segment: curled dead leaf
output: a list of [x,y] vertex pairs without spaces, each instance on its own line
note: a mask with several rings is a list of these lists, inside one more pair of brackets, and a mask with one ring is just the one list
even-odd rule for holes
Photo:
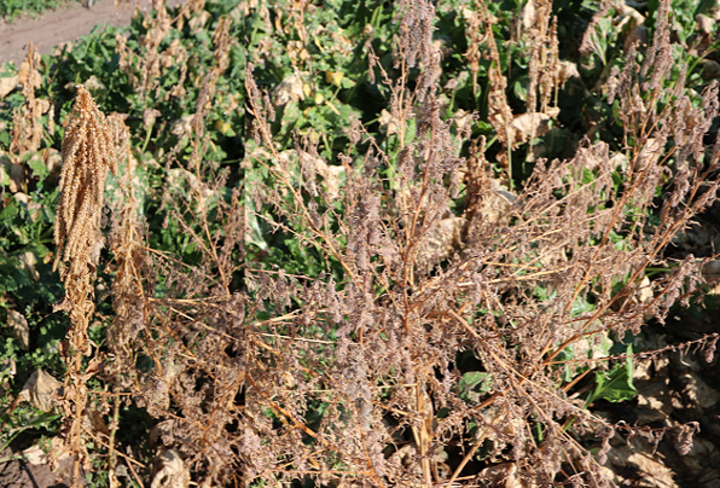
[[68,53],[68,54],[72,52],[73,44],[71,40],[66,42],[61,42],[56,45],[52,48],[52,57],[60,57],[64,53]]
[[10,376],[16,376],[16,362],[12,357],[0,362],[0,371]]
[[484,225],[505,225],[510,217],[510,211],[513,205],[518,200],[516,195],[502,188],[500,180],[495,179],[489,179],[490,191],[486,192],[483,197],[480,209],[480,215]]
[[708,59],[701,59],[698,63],[702,70],[702,77],[705,79],[715,79],[720,78],[720,63],[714,60]]
[[[40,87],[42,83],[42,78],[40,74],[35,67],[31,67],[27,60],[22,62],[18,75],[19,80],[23,85],[31,87],[34,89]],[[38,57],[35,64],[37,64],[37,62]]]
[[380,127],[388,136],[393,134],[397,134],[398,132],[399,125],[392,116],[390,112],[385,109],[383,109],[378,120]]
[[695,17],[697,28],[701,33],[707,36],[711,35],[713,31],[715,24],[715,20],[714,20],[707,16],[702,14],[699,14]]
[[152,108],[148,108],[143,111],[143,124],[146,129],[150,129],[154,124],[157,117],[161,115],[160,111],[156,109]]
[[190,29],[194,32],[202,29],[206,22],[213,16],[207,11],[203,9],[200,13],[192,17],[188,22]]
[[560,61],[559,66],[558,75],[558,79],[560,86],[564,88],[567,81],[572,78],[580,78],[579,69],[578,71],[577,64],[569,61]]
[[532,139],[544,135],[549,131],[550,125],[551,115],[538,112],[532,112],[516,116],[511,122],[508,128],[508,141],[512,146],[529,142]]
[[654,293],[652,285],[650,279],[645,275],[640,282],[637,289],[637,298],[640,303],[646,303],[654,298]]
[[6,77],[0,77],[0,99],[5,97],[14,90],[18,86],[19,82],[19,77],[16,75],[12,76]]
[[93,92],[105,90],[106,88],[105,84],[98,79],[95,75],[91,75],[88,79],[85,80],[82,84],[87,90]]
[[636,171],[642,171],[647,167],[648,163],[654,165],[660,156],[664,148],[662,141],[656,138],[650,137],[642,147],[637,157],[637,161],[633,169]]
[[32,405],[40,410],[47,412],[51,410],[54,405],[58,403],[57,399],[61,397],[60,391],[63,384],[49,374],[39,369],[32,374],[23,387],[18,397],[18,402],[27,401]]
[[696,408],[703,410],[710,410],[716,406],[720,400],[720,393],[709,385],[699,374],[693,371],[689,371],[677,376],[682,386],[681,392],[688,402]]
[[487,485],[497,488],[528,488],[536,486],[535,484],[529,485],[521,482],[516,473],[517,471],[517,465],[513,462],[509,462],[487,467],[480,473],[479,478],[486,480],[490,483]]
[[37,282],[40,278],[39,272],[35,269],[36,259],[35,254],[29,251],[28,251],[19,256],[21,262],[26,270],[29,274],[32,280]]
[[154,473],[151,484],[151,488],[188,488],[190,480],[190,475],[188,470],[178,452],[174,449],[168,449],[161,447],[157,454],[154,465]]
[[345,167],[329,165],[326,161],[321,158],[300,150],[299,155],[301,164],[311,164],[315,173],[320,175],[323,179],[325,184],[325,195],[329,201],[335,201],[339,196],[340,175],[345,171]]
[[620,31],[621,29],[627,32],[632,30],[639,26],[644,24],[645,18],[639,11],[627,4],[618,2],[615,6],[618,15],[617,18],[615,28]]
[[534,0],[527,0],[522,10],[522,14],[521,15],[522,19],[522,23],[523,29],[527,31],[532,28],[535,24],[536,20],[536,9],[534,4]]
[[70,457],[70,453],[64,440],[60,437],[53,437],[50,442],[50,447],[46,461],[55,472],[61,471],[62,467],[61,463],[69,457]]
[[638,25],[627,35],[624,41],[623,47],[625,54],[629,51],[631,46],[634,44],[638,44],[637,48],[638,47],[646,46],[648,42],[649,32],[648,28],[643,25]]
[[621,445],[612,448],[608,453],[609,462],[616,467],[626,468],[636,472],[636,478],[646,482],[651,482],[645,486],[676,488],[678,487],[673,478],[673,471],[655,457],[648,452],[635,452],[632,447],[625,445]]
[[150,445],[154,447],[160,445],[165,444],[165,439],[172,441],[174,437],[174,432],[176,421],[173,419],[168,419],[158,423],[151,429],[149,437]]
[[171,133],[180,139],[186,136],[190,136],[192,133],[192,115],[186,115],[175,121],[172,125]]
[[709,286],[709,294],[716,295],[720,293],[720,261],[714,260],[715,261],[710,261],[704,264],[702,270],[702,275],[706,282]]
[[650,279],[646,276],[632,284],[627,286],[625,292],[616,296],[610,308],[616,311],[621,310],[629,302],[629,306],[635,306],[647,303],[654,298],[654,291]]
[[83,419],[83,424],[88,431],[108,437],[110,436],[110,431],[102,416],[92,404],[85,411],[85,415]]
[[47,463],[46,453],[37,445],[34,445],[22,451],[22,456],[25,461],[32,465],[43,465]]
[[57,149],[53,148],[42,148],[39,152],[45,165],[50,173],[52,173],[58,170],[62,167],[62,157],[60,153]]
[[0,162],[5,172],[5,173],[9,175],[9,180],[8,184],[10,192],[14,194],[20,191],[23,187],[24,172],[23,168],[20,164],[14,163],[9,162],[9,159],[3,158]]
[[454,113],[452,118],[460,132],[470,130],[472,124],[475,118],[475,116],[472,112],[468,112],[462,109],[460,109]]
[[29,350],[29,337],[30,333],[29,329],[29,325],[25,317],[20,313],[14,310],[8,310],[7,320],[5,326],[11,328],[11,334],[15,340],[17,340],[25,350]]
[[303,73],[298,72],[288,76],[273,90],[273,101],[276,106],[281,106],[286,104],[291,101],[297,101],[304,100],[306,96],[302,77]]
[[462,244],[462,233],[463,229],[466,224],[466,220],[461,217],[450,217],[435,223],[426,233],[422,239],[417,256],[417,260],[418,268],[427,272],[442,261],[450,257],[455,251],[460,249]]

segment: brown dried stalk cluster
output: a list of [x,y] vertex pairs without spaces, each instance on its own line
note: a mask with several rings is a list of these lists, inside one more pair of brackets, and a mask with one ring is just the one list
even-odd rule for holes
[[[192,29],[201,28],[207,18],[197,14],[203,13],[204,0],[191,0],[182,4],[178,15],[172,19],[166,7],[166,0],[152,0],[152,5],[158,16],[145,18],[145,24],[148,31],[140,38],[140,44],[142,55],[135,54],[132,49],[127,46],[127,40],[120,32],[115,36],[116,42],[115,52],[119,55],[119,67],[125,73],[140,95],[142,97],[158,96],[161,89],[160,81],[163,70],[173,66],[180,66],[180,78],[177,84],[164,94],[164,99],[175,98],[182,98],[185,94],[184,84],[186,79],[189,54],[178,39],[173,40],[167,48],[161,50],[161,46],[173,28],[181,30],[187,20]],[[135,73],[141,73],[140,78]]]
[[[718,112],[716,83],[706,90],[702,107],[691,110],[682,77],[669,102],[658,85],[672,69],[667,24],[662,21],[647,60],[640,67],[631,52],[625,73],[615,73],[630,149],[613,155],[607,143],[582,144],[569,161],[537,161],[531,178],[516,196],[504,191],[494,176],[479,143],[467,161],[459,156],[463,131],[440,117],[437,89],[439,51],[431,44],[434,6],[421,1],[401,5],[401,36],[394,58],[401,73],[397,82],[380,70],[392,93],[392,114],[401,147],[396,158],[360,129],[350,135],[351,141],[369,140],[369,149],[362,160],[340,157],[348,182],[340,191],[345,215],[337,216],[331,192],[317,192],[310,162],[319,156],[310,143],[299,140],[296,150],[304,181],[299,188],[292,175],[298,171],[275,151],[263,95],[249,73],[246,84],[254,138],[265,148],[250,153],[252,164],[268,168],[276,186],[253,189],[254,199],[272,206],[274,220],[259,212],[254,215],[341,265],[347,281],[295,276],[256,265],[247,270],[252,312],[277,311],[274,319],[248,323],[244,355],[244,404],[236,420],[239,437],[227,439],[245,479],[259,477],[271,483],[303,474],[352,486],[451,486],[463,479],[470,485],[498,475],[491,469],[465,479],[466,469],[481,448],[494,462],[507,461],[504,486],[548,486],[559,479],[580,486],[608,486],[610,477],[602,465],[617,427],[587,411],[579,398],[567,397],[577,382],[564,383],[557,358],[567,348],[590,351],[609,338],[639,331],[649,314],[662,321],[673,304],[699,285],[701,261],[688,257],[663,279],[643,282],[646,267],[665,265],[661,254],[673,235],[715,200],[720,149],[706,155],[702,139]],[[487,12],[481,1],[475,16],[465,13],[471,27],[481,29],[490,60],[489,117],[503,146],[497,161],[509,169],[511,151],[523,141],[515,136],[519,117],[541,115],[554,118],[553,94],[564,81],[557,55],[557,37],[548,2],[533,2],[537,12],[522,33],[535,43],[531,56],[531,89],[526,114],[513,115],[505,98],[506,85]],[[477,370],[491,376],[490,393],[473,404],[460,397],[458,359],[467,350],[477,356]],[[661,203],[662,224],[651,227],[648,218],[656,204],[654,191],[673,170],[675,182]],[[587,432],[596,433],[600,454],[593,458],[578,439]],[[375,168],[396,159],[398,176],[387,182]],[[406,121],[419,111],[414,143],[405,144]],[[450,466],[445,461],[454,444],[463,446],[462,462]],[[452,206],[461,179],[467,184],[467,204]],[[324,405],[322,420],[312,425],[303,419],[316,405]],[[412,91],[407,88],[408,69],[421,68]],[[278,420],[270,426],[261,413],[269,405]],[[612,175],[621,172],[628,183],[617,190]],[[576,312],[574,305],[592,301],[593,311]],[[573,364],[595,364],[593,358],[577,355]],[[624,236],[626,246],[615,245],[612,236]],[[590,184],[583,180],[588,171],[595,176]],[[540,429],[543,442],[531,441]],[[547,299],[534,294],[537,289],[545,290]],[[671,157],[678,167],[667,168]]]
[[48,114],[48,132],[52,135],[54,131],[54,105],[47,100],[37,98],[34,91],[41,86],[42,79],[38,69],[40,62],[40,56],[34,49],[31,41],[28,46],[28,51],[25,59],[22,63],[18,75],[18,81],[22,84],[25,103],[16,109],[13,118],[12,140],[10,146],[10,154],[14,155],[19,162],[25,154],[37,151],[40,147],[43,136],[43,130],[40,118],[43,114]]
[[88,398],[87,381],[99,367],[97,361],[93,361],[87,369],[83,369],[83,356],[91,356],[92,350],[87,333],[88,326],[94,312],[94,291],[93,282],[103,242],[100,227],[100,218],[102,213],[106,178],[109,171],[117,174],[114,143],[105,117],[88,92],[81,84],[78,88],[73,110],[66,123],[62,147],[63,164],[60,183],[61,198],[57,208],[54,236],[57,252],[54,268],[60,267],[60,275],[65,285],[65,299],[56,309],[68,311],[73,326],[67,335],[63,352],[67,365],[63,402],[66,421],[66,442],[75,459],[73,474],[73,486],[79,484],[80,466],[88,462],[87,450],[83,440],[82,425]]
[[[433,42],[434,3],[422,0],[399,4],[395,76],[375,65],[379,81],[389,89],[398,150],[391,153],[357,123],[348,135],[352,146],[368,148],[359,158],[341,154],[339,163],[323,160],[311,141],[298,137],[293,158],[277,152],[271,122],[275,115],[269,96],[258,88],[249,65],[245,78],[249,124],[247,171],[265,170],[272,182],[246,189],[256,207],[246,208],[240,190],[222,199],[226,175],[202,164],[205,121],[219,75],[227,67],[228,25],[221,20],[216,35],[216,66],[207,73],[192,125],[196,135],[187,166],[178,169],[181,190],[168,188],[165,203],[175,202],[166,224],[176,226],[193,241],[200,257],[192,267],[144,245],[145,229],[133,191],[133,159],[130,153],[121,185],[125,199],[113,208],[111,244],[114,254],[113,306],[117,314],[109,333],[109,350],[116,358],[107,371],[118,399],[124,394],[153,418],[152,447],[184,468],[176,474],[186,487],[189,469],[200,486],[286,486],[305,477],[333,486],[414,487],[476,486],[499,475],[507,486],[549,486],[556,482],[595,487],[611,486],[604,462],[615,432],[653,436],[657,433],[614,424],[589,412],[574,391],[578,380],[566,381],[564,369],[610,362],[591,354],[598,344],[640,329],[648,314],[662,321],[674,302],[685,300],[698,281],[701,263],[690,256],[655,281],[644,280],[646,267],[667,265],[661,255],[672,237],[715,199],[720,149],[707,154],[702,141],[718,111],[716,84],[707,88],[704,107],[693,108],[680,83],[669,102],[659,84],[671,68],[665,9],[647,61],[638,66],[631,52],[626,70],[612,73],[613,95],[620,99],[629,148],[613,154],[608,144],[584,142],[567,161],[537,161],[532,176],[516,194],[508,191],[513,150],[539,133],[519,134],[518,118],[554,118],[553,95],[564,82],[549,2],[533,2],[536,12],[519,34],[532,41],[529,95],[525,114],[512,114],[490,17],[482,1],[467,17],[470,33],[489,59],[489,118],[503,147],[494,164],[484,152],[485,141],[468,141],[468,129],[443,117],[439,95],[442,53]],[[63,193],[55,239],[64,248],[66,304],[75,325],[71,334],[67,414],[76,440],[85,396],[81,363],[89,315],[104,178],[114,167],[113,144],[128,138],[120,124],[114,136],[86,91],[80,88],[63,147]],[[287,234],[318,255],[335,275],[300,276],[260,263],[243,263],[247,215]],[[458,384],[466,371],[486,374],[483,392],[460,392]],[[300,30],[305,2],[297,2],[287,17]],[[658,202],[654,190],[672,176],[666,197]],[[579,352],[572,363],[558,360],[569,347]],[[693,430],[685,427],[678,437],[686,449]],[[649,217],[658,204],[662,223],[652,226]],[[469,51],[476,70],[482,52],[474,46]],[[147,94],[153,88],[151,76],[139,82]],[[111,485],[118,484],[111,450]],[[576,303],[593,303],[592,310],[576,310]],[[165,27],[155,24],[148,32],[153,37]],[[506,170],[499,180],[492,169],[499,165]],[[619,173],[626,181],[619,188],[612,176]],[[247,295],[237,280],[244,270]],[[411,117],[417,117],[415,133],[409,134]],[[382,171],[393,165],[394,177]]]
[[100,230],[100,221],[104,198],[105,180],[109,171],[118,176],[113,141],[105,116],[98,108],[89,92],[81,84],[77,89],[75,105],[66,125],[62,148],[63,164],[60,183],[61,199],[58,206],[54,237],[58,250],[54,265],[56,269],[63,260],[70,265],[61,267],[65,275],[79,278],[95,272],[102,241]]

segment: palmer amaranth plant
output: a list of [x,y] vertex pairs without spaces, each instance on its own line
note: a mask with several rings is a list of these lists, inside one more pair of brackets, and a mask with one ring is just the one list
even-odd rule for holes
[[67,121],[62,145],[62,156],[63,164],[60,182],[61,199],[58,205],[54,236],[57,252],[54,269],[58,268],[65,287],[65,298],[55,309],[67,311],[73,324],[61,349],[67,365],[62,406],[66,420],[65,430],[67,446],[74,457],[73,482],[74,487],[79,483],[80,467],[88,458],[82,431],[88,393],[86,383],[102,362],[94,359],[85,370],[83,366],[83,356],[92,356],[93,350],[87,332],[94,310],[94,280],[104,240],[100,227],[104,198],[106,177],[110,170],[117,176],[115,149],[106,117],[98,108],[89,92],[81,84],[77,89],[77,95],[72,113]]

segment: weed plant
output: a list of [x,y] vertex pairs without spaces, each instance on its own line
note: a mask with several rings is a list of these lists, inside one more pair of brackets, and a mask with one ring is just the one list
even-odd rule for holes
[[[665,265],[662,252],[679,229],[716,199],[718,150],[705,151],[703,139],[717,114],[718,88],[714,81],[695,99],[685,88],[685,69],[673,60],[666,2],[659,7],[654,37],[647,47],[631,43],[624,67],[609,70],[607,100],[616,106],[624,146],[615,153],[605,141],[581,140],[570,159],[536,160],[530,168],[517,164],[519,144],[531,142],[559,112],[554,101],[563,82],[555,22],[550,3],[534,2],[534,18],[520,29],[520,37],[529,47],[525,114],[516,114],[507,95],[508,84],[487,5],[478,1],[466,15],[470,38],[482,48],[487,60],[487,118],[500,145],[491,164],[485,137],[473,139],[460,120],[446,117],[440,101],[443,51],[434,38],[435,6],[422,1],[396,5],[397,30],[390,67],[375,63],[372,48],[367,46],[371,73],[389,94],[387,138],[383,141],[355,123],[346,133],[350,143],[338,155],[345,177],[337,193],[319,147],[310,137],[296,137],[292,160],[276,151],[272,106],[254,81],[252,64],[247,71],[248,110],[254,144],[247,143],[252,167],[269,175],[249,192],[256,206],[250,215],[312,250],[318,261],[318,273],[299,275],[258,263],[247,267],[248,309],[266,340],[256,372],[245,366],[244,414],[238,427],[278,439],[256,447],[264,453],[278,447],[271,459],[306,467],[299,473],[327,483],[334,477],[369,486],[450,486],[462,479],[471,484],[491,475],[469,476],[468,464],[482,448],[485,461],[508,460],[504,476],[534,487],[563,483],[585,486],[607,486],[610,480],[602,468],[615,430],[634,431],[592,414],[586,406],[599,399],[619,400],[632,397],[631,374],[624,363],[596,373],[595,389],[584,397],[574,393],[605,341],[639,333],[648,315],[662,322],[673,304],[697,286],[699,261],[690,255],[660,280],[644,280],[647,267]],[[280,465],[262,465],[251,455],[252,473],[274,483]],[[281,441],[295,433],[313,438],[289,452]],[[479,67],[478,46],[468,46],[475,91]],[[592,457],[580,432],[594,432],[600,450]],[[273,429],[257,422],[271,399]],[[304,423],[316,405],[322,405],[322,417]],[[463,455],[448,464],[448,451],[457,445]]]
[[[594,6],[547,2],[415,2],[376,4],[247,1],[236,5],[192,1],[170,13],[160,1],[149,18],[138,14],[128,32],[107,29],[40,61],[31,51],[18,73],[24,93],[12,93],[0,110],[4,122],[1,223],[4,227],[2,309],[22,309],[32,323],[32,342],[39,344],[48,326],[41,294],[59,302],[58,277],[20,261],[25,252],[60,265],[69,320],[52,314],[71,331],[58,349],[66,363],[19,353],[16,339],[8,339],[2,358],[65,375],[63,444],[75,458],[74,484],[82,467],[93,485],[214,486],[614,486],[614,475],[605,465],[613,440],[644,436],[656,445],[669,430],[613,422],[593,412],[594,402],[622,402],[634,397],[632,337],[650,320],[662,323],[676,303],[686,304],[703,283],[701,270],[706,260],[692,255],[671,261],[665,252],[673,239],[716,200],[720,146],[717,141],[718,84],[696,67],[713,53],[713,38],[703,30],[671,23],[671,1],[646,9],[647,25],[612,26],[631,14],[610,3]],[[674,425],[672,439],[681,454],[690,451],[696,424]],[[691,343],[712,362],[717,333]],[[32,271],[43,277],[41,290],[22,296],[35,283]],[[562,37],[579,22],[585,35]],[[54,223],[56,248],[50,248],[48,229]],[[49,164],[54,153],[62,158],[62,170]],[[642,351],[645,358],[665,351]]]

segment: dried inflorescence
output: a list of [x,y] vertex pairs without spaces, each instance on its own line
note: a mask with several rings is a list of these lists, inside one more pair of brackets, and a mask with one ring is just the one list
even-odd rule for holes
[[[269,320],[248,329],[255,367],[247,363],[244,414],[238,418],[239,430],[260,432],[259,411],[272,400],[285,426],[262,432],[285,439],[309,428],[301,420],[309,402],[328,403],[322,422],[310,431],[316,440],[314,458],[328,460],[327,452],[339,452],[343,463],[357,480],[377,487],[389,484],[411,486],[453,485],[486,441],[493,446],[488,458],[510,459],[517,478],[549,485],[563,477],[562,465],[572,465],[573,483],[605,487],[611,482],[578,439],[581,431],[597,431],[603,460],[613,433],[629,431],[587,411],[582,402],[567,397],[576,383],[563,381],[560,354],[571,349],[577,352],[568,369],[609,362],[594,355],[611,333],[620,338],[629,330],[637,333],[649,314],[662,320],[697,278],[699,262],[689,257],[661,279],[644,282],[646,266],[661,264],[663,248],[675,231],[713,200],[719,183],[712,177],[720,152],[703,164],[700,147],[694,161],[702,171],[686,171],[667,196],[661,225],[648,236],[656,192],[670,172],[665,163],[680,151],[666,151],[664,142],[675,138],[690,154],[717,114],[715,86],[709,87],[703,108],[692,111],[677,87],[677,109],[654,110],[653,84],[639,85],[636,76],[628,76],[627,90],[645,101],[646,113],[622,104],[627,129],[650,127],[654,132],[637,132],[628,151],[627,185],[619,189],[612,176],[621,171],[608,143],[583,141],[569,161],[537,161],[533,173],[516,196],[499,188],[483,151],[485,143],[474,145],[466,165],[459,157],[457,134],[438,116],[436,88],[418,81],[413,90],[382,75],[392,91],[392,117],[403,125],[401,114],[415,113],[419,118],[413,144],[406,144],[400,129],[398,153],[384,154],[372,140],[363,166],[342,155],[347,182],[340,192],[344,215],[335,215],[327,192],[317,192],[315,177],[299,184],[315,200],[305,201],[290,176],[307,168],[290,166],[275,152],[262,96],[248,75],[249,105],[256,141],[266,146],[249,157],[273,175],[275,185],[255,192],[272,210],[273,219],[251,211],[270,226],[333,256],[346,272],[343,285],[252,265],[247,272],[252,310],[280,312],[275,322]],[[539,20],[527,34],[535,39],[550,38],[547,48],[533,51],[531,111],[549,111],[553,94],[563,82],[559,69],[555,22],[548,2],[534,2]],[[485,28],[490,61],[488,104],[489,119],[506,151],[515,144],[508,135],[513,121],[490,18],[480,2],[474,28]],[[435,71],[433,48],[424,34],[433,30],[424,21],[430,10],[420,2],[404,7],[396,62],[402,77],[404,64]],[[479,363],[473,372],[491,377],[488,392],[468,401],[459,394],[459,356],[470,350]],[[253,474],[270,482],[287,475],[279,460],[299,453],[299,447],[268,443],[275,455],[253,458]],[[477,431],[461,464],[451,472],[439,455],[451,440],[464,443],[472,421]],[[457,171],[464,169],[467,199],[451,210]],[[396,175],[389,184],[377,170],[378,161],[395,161]],[[646,73],[651,82],[667,65],[668,59],[659,56]],[[322,477],[323,467],[297,461],[302,473]],[[305,330],[318,330],[335,340],[321,341],[302,336]],[[712,186],[705,199],[695,188],[703,182]],[[543,431],[543,442],[532,442],[534,429]],[[288,314],[292,302],[303,303],[302,309]],[[631,56],[629,73],[641,72]],[[567,429],[569,417],[576,421],[577,431]],[[592,303],[584,312],[575,308],[582,303]],[[388,448],[405,442],[412,448]],[[655,42],[668,42],[661,32]],[[625,246],[612,242],[621,235]],[[659,140],[652,150],[649,137]]]
[[54,241],[58,248],[54,266],[55,270],[62,261],[69,264],[69,272],[75,277],[94,272],[102,244],[100,232],[100,220],[104,197],[105,180],[109,171],[117,175],[116,161],[112,138],[105,116],[99,109],[88,91],[81,84],[77,89],[75,105],[66,125],[62,148],[63,165],[60,183],[61,198],[57,211],[57,218],[54,231]]
[[61,261],[60,274],[65,286],[65,300],[55,309],[68,311],[72,323],[63,352],[67,365],[63,403],[66,422],[65,429],[67,445],[75,460],[73,475],[73,486],[79,485],[80,465],[87,465],[89,460],[85,444],[82,440],[82,424],[86,409],[88,392],[86,382],[97,370],[97,360],[84,372],[82,362],[84,357],[93,353],[87,333],[88,325],[94,311],[92,282],[94,278],[102,244],[100,221],[104,198],[105,180],[108,172],[117,173],[113,138],[105,117],[85,88],[81,84],[77,89],[75,104],[66,124],[62,148],[63,166],[60,183],[61,197],[57,208],[54,239],[58,248],[54,267],[57,268]]
[[16,108],[13,115],[12,134],[12,140],[10,144],[10,153],[14,155],[20,160],[23,155],[36,151],[40,148],[43,137],[43,126],[39,118],[44,114],[48,113],[48,132],[53,135],[54,129],[54,105],[47,100],[37,98],[34,91],[41,86],[42,77],[39,71],[40,65],[40,55],[34,50],[33,43],[29,42],[26,59],[21,64],[18,74],[18,79],[22,85],[25,102],[22,106]]

